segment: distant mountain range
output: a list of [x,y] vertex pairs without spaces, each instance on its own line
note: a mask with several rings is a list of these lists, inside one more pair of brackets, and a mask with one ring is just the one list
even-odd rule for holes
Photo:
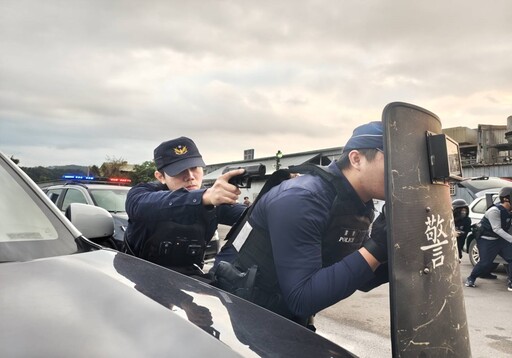
[[66,166],[34,167],[22,167],[20,168],[28,174],[36,183],[49,182],[57,180],[60,180],[63,175],[85,175],[89,174],[87,166],[70,165],[64,165]]
[[53,170],[54,169],[64,171],[70,171],[71,173],[78,172],[87,173],[88,169],[88,167],[87,166],[71,165],[66,165],[62,166],[49,166],[45,168],[51,169]]

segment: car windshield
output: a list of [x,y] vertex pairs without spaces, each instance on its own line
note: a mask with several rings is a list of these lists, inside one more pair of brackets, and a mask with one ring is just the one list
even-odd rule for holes
[[[13,241],[44,240],[55,240],[58,236],[57,232],[49,220],[30,197],[2,168],[0,174],[0,214],[2,218],[2,224],[0,227],[0,242]],[[28,216],[31,220],[26,220]]]
[[125,212],[125,206],[126,198],[129,188],[127,187],[122,187],[118,189],[110,189],[106,188],[96,189],[89,189],[92,196],[97,205],[107,210],[107,211],[116,213],[119,212]]
[[0,159],[0,215],[1,219],[0,232],[0,262],[11,261],[22,261],[37,258],[72,253],[77,251],[77,246],[71,233],[59,220],[56,216],[27,183],[23,181],[4,161]]

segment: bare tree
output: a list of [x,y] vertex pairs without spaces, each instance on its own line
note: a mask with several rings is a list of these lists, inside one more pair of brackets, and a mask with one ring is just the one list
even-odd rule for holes
[[19,164],[20,160],[15,158],[12,156],[11,155],[10,160],[16,164],[17,165]]
[[103,163],[99,169],[101,175],[105,177],[113,177],[120,176],[121,174],[121,168],[128,163],[127,162],[127,161],[121,158],[111,157],[107,156],[106,158],[106,162]]

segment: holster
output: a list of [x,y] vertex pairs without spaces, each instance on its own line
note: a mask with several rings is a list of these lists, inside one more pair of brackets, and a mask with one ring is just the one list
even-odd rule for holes
[[174,269],[182,267],[187,268],[196,265],[202,269],[203,265],[204,254],[206,246],[205,235],[205,227],[203,223],[199,222],[189,225],[181,224],[171,221],[163,221],[158,226],[154,233],[142,243],[138,256],[144,259],[162,266]]
[[474,239],[478,240],[479,239],[481,238],[483,230],[482,226],[479,224],[473,224],[471,227],[471,229]]
[[251,267],[245,272],[240,271],[233,264],[223,261],[221,261],[218,265],[214,273],[215,281],[215,286],[223,290],[231,293],[246,300],[252,301],[255,285],[257,270],[257,266],[255,265]]

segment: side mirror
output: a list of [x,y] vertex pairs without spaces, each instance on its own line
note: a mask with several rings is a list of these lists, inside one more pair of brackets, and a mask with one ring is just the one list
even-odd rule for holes
[[114,233],[114,221],[112,215],[106,210],[100,207],[79,203],[71,203],[66,210],[65,215],[82,234],[84,236],[89,239],[95,239],[107,237],[111,237]]

